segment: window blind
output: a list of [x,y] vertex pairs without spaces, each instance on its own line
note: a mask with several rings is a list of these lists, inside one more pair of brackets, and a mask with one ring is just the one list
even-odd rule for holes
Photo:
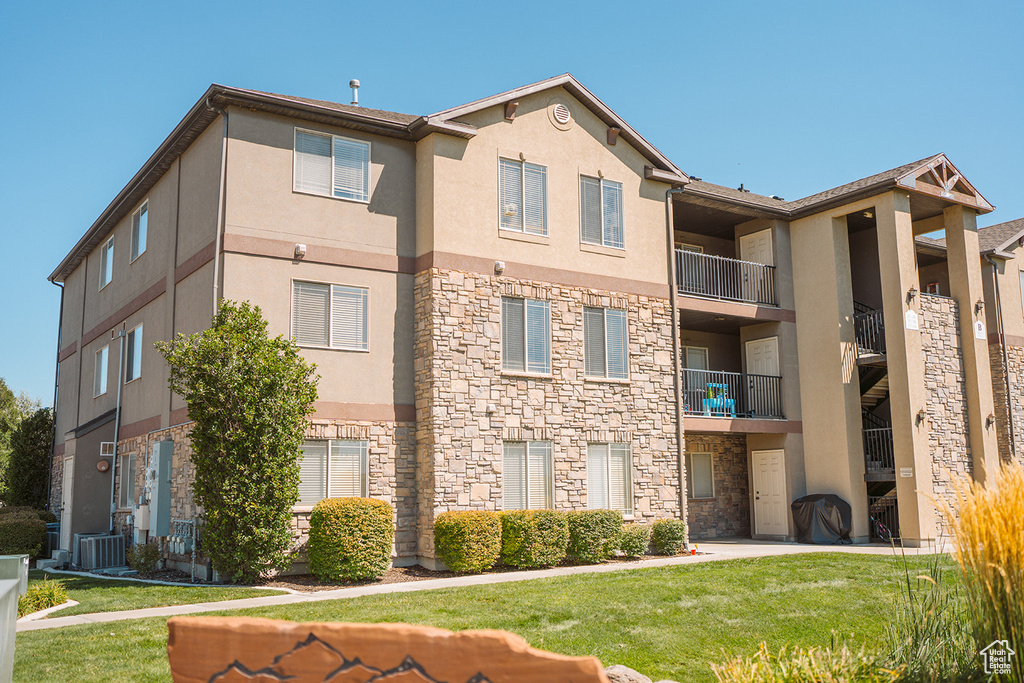
[[522,163],[501,158],[499,167],[500,197],[500,228],[518,231],[523,231],[523,212],[522,201],[523,197],[522,176]]
[[550,314],[548,301],[526,300],[526,316],[527,372],[550,373]]
[[336,440],[331,442],[331,452],[329,476],[329,497],[357,497],[366,495],[365,486],[366,479],[367,441],[348,441]]
[[368,289],[338,285],[333,285],[331,299],[331,347],[364,350],[368,349],[368,321],[367,317],[368,299]]
[[502,489],[503,499],[503,509],[507,510],[516,509],[526,509],[527,505],[526,494],[526,445],[523,441],[515,443],[504,443],[503,448]]
[[580,176],[581,231],[581,240],[586,243],[597,244],[602,244],[602,224],[601,189],[598,179]]
[[546,171],[545,167],[533,164],[525,163],[523,167],[523,209],[525,232],[542,235],[547,235],[546,212]]
[[588,508],[593,509],[609,509],[608,484],[608,469],[607,454],[608,448],[607,444],[589,444],[587,455],[587,486]]
[[608,508],[618,510],[628,513],[632,512],[631,468],[629,446],[625,444],[609,444],[609,497]]
[[502,298],[502,366],[504,370],[525,371],[525,340],[524,299]]
[[533,509],[544,509],[552,507],[549,494],[551,450],[550,442],[543,441],[541,442],[528,442],[528,461],[527,465],[528,473],[528,508]]
[[584,308],[584,312],[585,372],[587,376],[604,377],[606,372],[605,345],[605,324],[604,309],[596,308]]
[[296,130],[295,139],[295,190],[325,195],[329,195],[331,191],[332,179],[332,136],[313,134]]
[[714,498],[712,454],[708,453],[693,453],[686,456],[689,494],[691,498]]
[[330,305],[330,285],[295,281],[293,285],[293,308],[292,335],[296,342],[303,345],[329,346],[329,329],[328,325]]
[[328,442],[324,441],[308,441],[304,443],[299,463],[300,467],[299,498],[298,505],[312,505],[326,497],[326,465]]
[[351,140],[334,136],[334,171],[333,192],[336,197],[365,201],[369,201],[369,144],[361,141]]
[[624,245],[622,219],[622,184],[602,179],[601,185],[603,223],[603,243],[607,246],[621,249]]
[[628,378],[628,328],[626,311],[617,309],[605,309],[606,333],[607,376],[611,378],[624,379]]

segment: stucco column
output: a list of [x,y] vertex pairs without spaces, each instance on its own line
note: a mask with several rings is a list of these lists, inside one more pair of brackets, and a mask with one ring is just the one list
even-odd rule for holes
[[[935,539],[935,509],[930,497],[932,493],[932,471],[927,420],[918,420],[917,414],[927,404],[920,330],[908,328],[918,327],[920,318],[919,295],[910,300],[908,292],[919,288],[909,194],[898,190],[880,197],[876,205],[876,219],[891,416],[893,435],[900,530],[905,545],[916,545]],[[908,311],[914,312],[908,321]]]
[[995,422],[988,424],[988,417],[994,414],[992,382],[988,348],[988,331],[985,325],[984,293],[979,255],[979,247],[975,211],[959,205],[947,207],[944,211],[944,220],[951,296],[958,302],[962,352],[965,375],[965,394],[968,423],[968,442],[971,449],[974,479],[982,483],[995,472],[999,465],[998,447]]
[[797,335],[799,351],[800,398],[807,494],[830,493],[838,495],[852,505],[853,540],[866,541],[869,533],[861,425],[859,379],[856,363],[857,355],[853,321],[853,305],[848,231],[845,216],[834,218],[826,213],[792,222],[791,231],[794,268],[794,289],[796,308],[799,312]]

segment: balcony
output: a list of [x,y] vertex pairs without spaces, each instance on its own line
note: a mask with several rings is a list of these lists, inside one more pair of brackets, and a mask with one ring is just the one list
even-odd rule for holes
[[675,257],[678,292],[685,295],[764,306],[778,307],[775,279],[775,267],[771,266],[676,248]]
[[883,310],[873,309],[854,301],[854,322],[855,336],[858,349],[858,357],[862,363],[869,364],[884,359],[886,352]]
[[782,390],[781,377],[775,376],[719,371],[684,369],[682,377],[684,406],[684,414],[697,416],[760,419],[785,419],[782,407]]

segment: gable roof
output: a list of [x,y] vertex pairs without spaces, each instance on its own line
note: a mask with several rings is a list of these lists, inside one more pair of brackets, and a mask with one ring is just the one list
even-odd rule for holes
[[[978,229],[979,250],[981,254],[996,253],[1005,253],[1007,248],[1024,237],[1024,218],[1014,220],[985,227]],[[915,239],[923,245],[939,248],[945,250],[946,246],[945,238],[931,238],[920,236]]]

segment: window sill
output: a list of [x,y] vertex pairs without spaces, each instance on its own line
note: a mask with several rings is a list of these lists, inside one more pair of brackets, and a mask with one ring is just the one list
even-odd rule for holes
[[686,502],[711,502],[716,500],[716,497],[712,496],[713,497],[688,497]]
[[547,245],[551,244],[549,235],[541,235],[500,228],[499,229],[498,236],[503,239],[518,241],[536,244]]
[[522,371],[515,371],[501,370],[501,376],[506,377],[529,379],[551,380],[554,376],[550,373],[534,373]]
[[331,194],[322,194],[300,190],[293,187],[293,193],[336,200],[349,202],[366,205],[370,204],[369,199],[356,199],[344,197],[338,197]]
[[629,385],[631,380],[628,378],[623,379],[617,378],[596,377],[588,376],[584,376],[584,383],[607,384]]
[[130,260],[129,265],[132,265],[136,263],[141,257],[145,255],[146,251],[144,251],[139,254]]
[[624,248],[618,248],[581,242],[580,247],[581,251],[593,253],[620,258],[626,258],[626,252]]
[[335,347],[311,345],[297,344],[300,349],[320,350],[331,351],[342,351],[360,353],[369,353],[369,349],[362,349],[339,347]]
[[141,375],[128,380],[126,380],[125,383],[126,386],[131,383],[132,383],[141,379]]

